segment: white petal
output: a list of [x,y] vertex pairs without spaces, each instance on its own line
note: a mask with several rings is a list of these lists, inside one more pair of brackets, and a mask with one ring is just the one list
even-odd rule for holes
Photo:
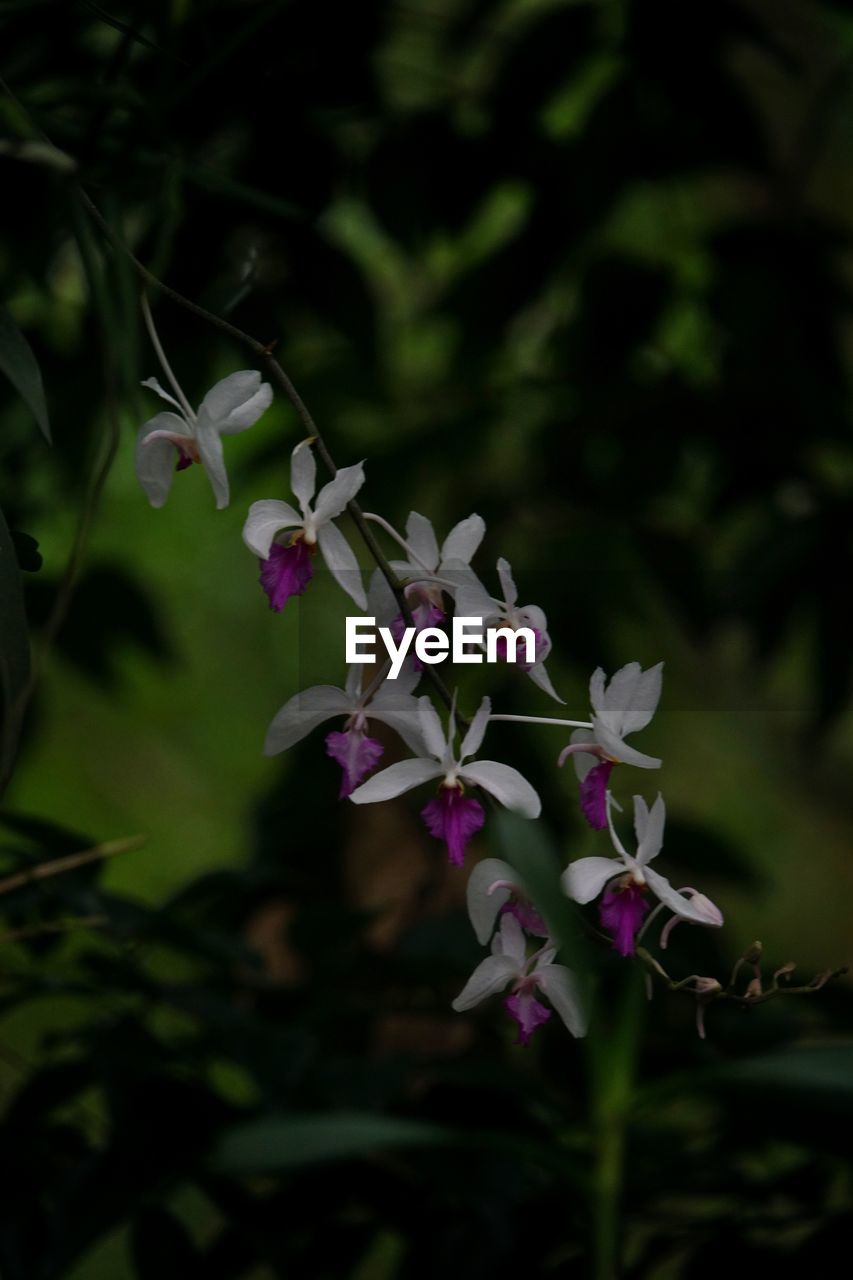
[[501,616],[501,604],[493,599],[471,568],[454,568],[453,577],[455,585],[456,616],[471,616],[484,619]]
[[452,1002],[452,1008],[458,1012],[463,1012],[473,1007],[489,997],[505,989],[508,983],[519,976],[517,965],[509,958],[502,955],[492,955],[483,960],[474,971],[460,994]]
[[604,700],[605,674],[602,668],[598,667],[593,673],[590,679],[589,691],[590,695],[590,704],[593,710],[596,714],[600,714],[604,709]]
[[335,477],[320,490],[314,507],[315,521],[318,526],[339,516],[364,483],[363,462],[351,466],[339,469]]
[[423,738],[417,700],[409,695],[401,694],[398,698],[390,697],[381,701],[374,699],[366,709],[367,720],[376,720],[387,725],[397,732],[409,748],[422,758],[429,754]]
[[441,554],[442,568],[447,561],[461,561],[467,566],[480,545],[485,533],[485,523],[479,515],[472,514],[453,528],[442,545]]
[[656,857],[662,847],[665,821],[665,805],[662,795],[658,794],[650,812],[641,796],[634,796],[634,812],[635,830],[638,840],[636,861],[643,866]]
[[[571,757],[575,771],[579,781],[583,781],[591,769],[601,762],[598,756],[586,752],[572,751]],[[572,731],[570,738],[570,746],[576,746],[583,744],[590,744],[594,741],[592,729],[578,729]]]
[[608,756],[620,762],[642,768],[659,768],[662,763],[661,759],[652,757],[639,752],[628,745],[601,720],[598,716],[594,715],[592,719],[593,727],[593,736]]
[[466,894],[469,917],[478,941],[484,946],[492,936],[495,920],[501,908],[510,899],[511,891],[508,887],[500,887],[490,891],[495,882],[508,881],[513,885],[518,879],[517,874],[509,864],[494,858],[487,858],[474,866],[467,883]]
[[514,915],[507,913],[502,915],[498,933],[493,940],[493,952],[509,958],[513,960],[519,971],[524,969],[526,962],[526,937],[521,925]]
[[429,696],[421,696],[418,701],[421,730],[426,743],[428,752],[438,760],[443,761],[447,753],[448,744],[443,727]]
[[176,408],[184,424],[184,430],[186,430],[186,421],[184,417],[183,409],[178,400],[166,391],[161,385],[155,376],[141,382],[142,386],[152,390],[162,398]]
[[511,609],[517,601],[518,596],[517,589],[512,574],[510,565],[504,558],[500,558],[497,563],[497,570],[502,590],[507,607]]
[[240,433],[255,424],[272,403],[273,397],[272,387],[267,383],[261,383],[257,391],[246,401],[231,412],[226,419],[222,420],[218,423],[218,430],[220,435],[228,435]]
[[[695,906],[674,888],[667,879],[649,867],[643,867],[643,874],[650,889],[668,908],[683,919],[707,926],[711,923],[707,910],[703,905]],[[722,915],[720,912],[720,923],[722,923]]]
[[588,1011],[578,982],[574,974],[565,965],[545,964],[535,970],[535,974],[538,984],[571,1034],[576,1037],[583,1037],[586,1033],[588,1025]]
[[[543,691],[559,703],[565,706],[565,701],[556,693],[543,661],[539,661],[530,668],[527,673],[528,677]],[[589,731],[584,731],[589,738]]]
[[298,527],[302,526],[302,517],[290,504],[274,499],[258,500],[251,506],[242,531],[243,539],[249,550],[262,559],[269,558],[271,544],[276,534],[283,529]]
[[254,395],[261,383],[261,374],[255,370],[243,370],[231,374],[216,383],[206,394],[199,407],[198,415],[205,418],[209,424],[218,422],[228,417],[230,413]]
[[484,697],[470,725],[461,745],[460,760],[475,755],[481,746],[488,724],[491,711],[491,702],[488,697]]
[[350,715],[351,701],[343,690],[332,686],[316,686],[297,693],[277,712],[268,729],[264,749],[265,755],[273,755],[285,750],[299,741],[323,722],[338,715]]
[[317,531],[317,541],[327,568],[341,587],[362,610],[366,610],[367,602],[362,582],[361,573],[356,557],[340,530],[332,522],[321,524]]
[[184,419],[170,412],[162,412],[145,423],[138,431],[135,455],[135,469],[137,477],[151,504],[156,508],[162,507],[169,493],[176,465],[175,445],[169,439],[154,434],[162,431],[182,437],[187,437],[187,425]]
[[610,879],[625,871],[625,864],[619,859],[596,857],[585,857],[571,863],[561,876],[561,884],[567,895],[580,904],[588,903],[598,896]]
[[435,533],[431,522],[425,517],[416,512],[411,512],[406,525],[406,541],[417,559],[425,567],[430,570],[435,570],[439,563],[439,551]]
[[421,758],[416,758],[396,763],[374,775],[367,781],[353,791],[350,798],[355,804],[370,803],[391,799],[428,781],[443,776],[443,768],[434,761]]
[[196,439],[201,460],[209,479],[215,496],[217,509],[223,509],[229,505],[229,484],[224,462],[222,442],[217,432],[212,427],[204,425],[200,419],[196,431]]
[[628,664],[615,673],[604,696],[604,708],[602,717],[620,736],[643,728],[651,721],[660,699],[663,662],[643,672],[637,662]]
[[472,762],[459,771],[459,776],[464,780],[480,786],[507,808],[527,818],[537,818],[541,811],[541,802],[535,790],[517,770],[499,762],[487,761]]
[[304,512],[308,510],[316,488],[316,463],[311,446],[311,440],[302,440],[293,450],[291,456],[290,482],[292,491]]
[[407,660],[403,665],[398,676],[393,681],[387,680],[382,684],[372,700],[371,705],[382,704],[388,698],[396,698],[402,695],[411,695],[421,679],[421,673],[414,669],[412,663]]

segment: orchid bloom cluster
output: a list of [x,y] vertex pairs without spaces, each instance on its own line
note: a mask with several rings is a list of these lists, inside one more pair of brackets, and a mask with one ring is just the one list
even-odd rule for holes
[[[480,755],[492,721],[509,720],[574,730],[555,762],[560,766],[571,756],[578,779],[580,810],[592,829],[608,832],[614,856],[584,857],[570,864],[560,881],[565,895],[581,906],[597,899],[599,923],[621,957],[633,956],[641,936],[661,911],[669,913],[658,942],[663,949],[676,922],[719,928],[723,914],[691,885],[678,888],[650,865],[663,847],[665,807],[659,794],[650,808],[642,796],[634,796],[635,851],[628,852],[616,828],[620,807],[609,788],[616,765],[655,771],[663,762],[625,742],[650,724],[661,694],[662,663],[645,670],[632,661],[608,679],[599,667],[589,682],[589,719],[499,715],[485,696],[469,723],[460,720],[454,691],[443,721],[428,693],[416,691],[429,677],[443,695],[445,687],[410,656],[393,671],[391,662],[351,665],[343,685],[321,685],[298,692],[275,714],[266,736],[265,753],[283,752],[331,720],[324,748],[341,769],[339,797],[358,805],[388,801],[430,784],[434,790],[419,811],[428,833],[444,843],[451,866],[462,867],[470,840],[487,823],[487,804],[501,806],[525,818],[537,819],[542,807],[535,788],[515,767]],[[534,633],[533,659],[516,664],[540,692],[561,703],[545,665],[552,648],[546,614],[538,604],[521,605],[511,566],[503,557],[495,564],[500,595],[493,597],[470,563],[486,534],[484,521],[474,513],[457,524],[440,545],[430,520],[412,511],[403,535],[381,516],[357,511],[361,525],[367,519],[396,543],[397,558],[378,564],[366,593],[358,560],[338,522],[366,482],[362,462],[342,468],[318,491],[313,438],[299,442],[291,453],[290,487],[297,505],[277,497],[253,502],[244,523],[243,540],[260,565],[259,582],[276,613],[309,588],[318,552],[335,582],[360,609],[395,635],[439,630],[452,615]],[[557,961],[558,943],[510,865],[488,858],[475,865],[468,881],[468,908],[476,937],[491,949],[452,1004],[461,1013],[500,991],[523,1045],[554,1011],[574,1037],[585,1034],[587,1019],[581,979]],[[140,428],[136,453],[136,473],[153,506],[163,506],[174,474],[199,461],[207,473],[219,508],[228,504],[229,492],[221,438],[252,426],[271,404],[272,390],[255,371],[237,371],[213,386],[195,414],[171,371],[146,310],[146,321],[174,397],[151,378],[145,383],[177,410],[159,413]],[[378,769],[388,745],[375,736],[375,724],[394,731],[410,755]],[[510,662],[505,641],[498,658]]]

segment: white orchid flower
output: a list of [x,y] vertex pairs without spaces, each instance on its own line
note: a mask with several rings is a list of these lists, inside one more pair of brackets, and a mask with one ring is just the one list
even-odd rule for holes
[[267,733],[264,749],[265,755],[274,755],[295,745],[321,724],[339,716],[347,717],[343,730],[330,732],[326,738],[326,752],[340,764],[343,772],[340,799],[348,796],[377,763],[384,750],[381,743],[368,735],[369,721],[375,720],[387,725],[399,733],[412,751],[424,750],[417,701],[411,692],[418,680],[417,673],[405,669],[393,684],[383,681],[382,674],[361,689],[363,664],[354,664],[350,666],[344,689],[327,685],[311,687],[293,696],[276,714]]
[[625,851],[613,824],[612,799],[608,791],[606,799],[607,818],[612,842],[619,856],[615,858],[588,857],[572,862],[562,876],[562,885],[569,897],[582,904],[592,901],[608,886],[599,907],[601,923],[614,939],[614,946],[624,956],[634,953],[636,936],[650,907],[650,894],[680,918],[698,924],[717,927],[723,923],[722,913],[708,899],[691,889],[675,890],[667,879],[648,865],[662,849],[665,818],[665,804],[660,793],[650,811],[643,797],[634,796],[634,823],[638,850],[634,856]]
[[464,1012],[503,990],[512,982],[512,992],[504,1001],[505,1008],[516,1021],[518,1028],[518,1042],[526,1046],[535,1030],[550,1018],[552,1012],[535,997],[539,993],[544,994],[572,1035],[580,1038],[586,1034],[588,1018],[578,982],[570,969],[554,963],[556,948],[546,947],[528,959],[525,937],[519,922],[509,913],[501,917],[501,925],[492,942],[492,954],[478,965],[460,994],[451,1004],[455,1011]]
[[[458,616],[479,618],[485,627],[508,627],[514,630],[525,626],[533,631],[535,642],[535,662],[529,665],[518,662],[517,664],[539,688],[559,702],[564,702],[556,692],[544,664],[552,648],[545,612],[537,605],[518,606],[518,593],[510,565],[503,557],[497,561],[497,570],[503,596],[500,600],[492,597],[474,573],[470,570],[458,587],[456,594],[456,612]],[[502,636],[499,640],[498,652],[507,651]]]
[[[223,457],[222,437],[244,431],[256,422],[272,402],[272,390],[256,370],[243,370],[230,375],[216,384],[205,396],[196,414],[175,382],[176,399],[162,388],[155,377],[142,382],[173,406],[175,411],[163,411],[143,424],[138,433],[135,460],[137,477],[153,507],[162,507],[167,499],[175,470],[183,470],[194,462],[202,464],[209,478],[219,510],[229,503],[229,485]],[[179,456],[175,468],[175,449]]]
[[607,826],[606,795],[613,764],[624,763],[647,769],[660,768],[662,761],[633,749],[624,741],[625,735],[646,727],[651,720],[660,699],[663,663],[659,663],[645,671],[634,661],[616,671],[607,686],[605,673],[598,667],[590,679],[590,699],[592,710],[592,731],[577,729],[571,736],[570,743],[560,754],[557,762],[561,767],[568,756],[572,756],[581,787],[581,808],[590,825],[599,830]]
[[457,757],[454,747],[456,734],[455,715],[451,710],[446,734],[429,697],[420,697],[418,701],[420,724],[426,751],[416,758],[396,763],[372,777],[353,792],[350,799],[358,804],[389,800],[431,780],[441,779],[437,796],[426,805],[421,814],[431,834],[446,841],[449,859],[453,865],[462,865],[467,841],[484,825],[485,813],[479,801],[465,795],[465,784],[480,787],[507,808],[527,818],[537,818],[542,807],[538,795],[518,771],[502,763],[488,760],[466,762],[479,751],[487,727],[491,706],[489,698],[484,698],[464,737]]
[[[328,569],[338,583],[363,611],[367,604],[356,557],[343,535],[334,523],[364,483],[363,463],[340,469],[316,496],[316,465],[309,438],[296,445],[291,456],[291,488],[299,504],[299,513],[287,502],[275,499],[260,500],[252,504],[243,531],[244,542],[262,562],[260,580],[274,611],[281,611],[290,597],[304,592],[313,574],[312,556],[318,547]],[[293,530],[282,540],[280,534]]]

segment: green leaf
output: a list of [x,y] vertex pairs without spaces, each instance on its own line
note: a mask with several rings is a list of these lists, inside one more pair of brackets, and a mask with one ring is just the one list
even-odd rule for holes
[[15,757],[20,727],[19,703],[28,683],[30,670],[28,634],[17,555],[4,517],[0,511],[0,794],[9,778]]
[[380,1150],[444,1145],[452,1140],[452,1134],[440,1126],[391,1117],[352,1112],[341,1112],[279,1117],[251,1122],[235,1128],[225,1135],[213,1156],[217,1167],[229,1173],[253,1173],[276,1170],[288,1170],[306,1165],[358,1158]]
[[41,374],[31,348],[5,308],[0,307],[0,368],[7,376],[32,411],[40,428],[48,443],[52,443],[47,407]]
[[853,1111],[853,1042],[831,1045],[794,1046],[781,1053],[769,1053],[729,1064],[714,1075],[721,1084],[760,1091],[763,1096],[785,1097],[789,1104],[805,1100],[812,1106],[828,1107],[837,1113]]

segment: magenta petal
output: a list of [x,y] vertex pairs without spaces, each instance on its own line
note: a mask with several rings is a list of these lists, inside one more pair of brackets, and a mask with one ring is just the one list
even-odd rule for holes
[[178,459],[176,469],[179,472],[190,467],[193,463],[193,459],[190,455],[179,449],[178,452]]
[[343,799],[349,796],[376,764],[384,751],[382,744],[366,735],[363,730],[354,728],[341,731],[331,731],[325,739],[327,754],[341,765],[343,774],[339,798]]
[[523,989],[505,998],[504,1006],[517,1023],[518,1027],[518,1036],[517,1043],[527,1047],[533,1033],[551,1017],[551,1011],[537,1000],[531,993]]
[[631,880],[625,887],[616,888],[605,893],[599,905],[599,915],[602,925],[613,937],[615,949],[624,957],[633,954],[635,947],[635,938],[645,916],[649,910],[649,903],[642,887]]
[[260,561],[261,569],[259,580],[268,597],[271,609],[280,613],[291,596],[303,594],[313,575],[311,554],[304,540],[300,539],[286,547],[273,542],[268,559]]
[[582,812],[590,825],[599,831],[607,826],[607,818],[606,795],[613,762],[605,761],[591,768],[580,785],[580,800]]
[[452,865],[459,866],[463,864],[466,845],[472,836],[484,826],[485,815],[482,805],[475,799],[465,796],[455,787],[442,786],[437,796],[427,804],[420,813],[431,835],[446,841],[449,860]]

